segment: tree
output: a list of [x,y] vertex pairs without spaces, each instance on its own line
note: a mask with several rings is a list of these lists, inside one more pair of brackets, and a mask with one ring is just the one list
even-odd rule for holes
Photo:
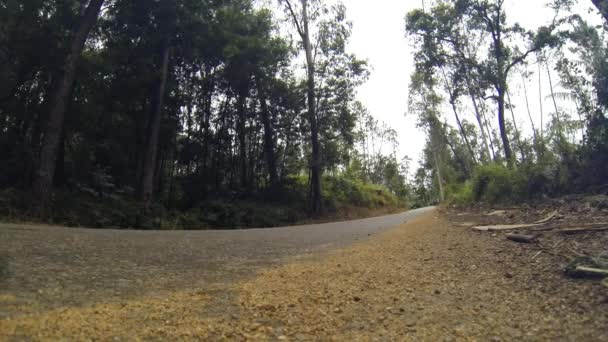
[[[352,55],[346,54],[345,49],[346,43],[350,35],[350,25],[345,18],[345,6],[340,3],[329,7],[321,0],[301,0],[297,2],[290,0],[280,0],[299,36],[306,63],[306,74],[307,120],[309,125],[311,142],[310,188],[311,192],[311,214],[316,217],[322,213],[321,175],[323,171],[324,162],[322,158],[334,154],[322,150],[321,134],[329,121],[332,114],[343,113],[341,123],[348,122],[349,110],[349,104],[352,100],[353,89],[365,74],[364,62],[358,60]],[[350,124],[344,132],[352,130],[354,125]],[[326,133],[325,142],[330,141]]]
[[[475,29],[483,30],[490,35],[490,46],[489,59],[480,66],[485,70],[484,75],[493,86],[495,93],[493,97],[497,104],[498,119],[500,134],[506,159],[509,165],[513,164],[514,158],[505,123],[505,100],[508,90],[508,78],[514,67],[525,62],[529,55],[546,47],[557,43],[557,38],[552,35],[553,27],[541,27],[537,33],[526,31],[518,25],[506,26],[506,14],[504,10],[504,0],[489,1],[485,0],[462,0],[456,2],[455,7],[460,9],[467,20],[471,21]],[[507,45],[512,36],[527,37],[530,42],[528,46],[521,52],[515,47]]]
[[164,107],[169,70],[170,57],[172,36],[176,19],[175,16],[174,2],[171,0],[163,0],[158,10],[157,17],[159,18],[158,23],[162,35],[159,50],[160,62],[158,63],[157,82],[156,90],[153,97],[150,115],[148,122],[145,151],[143,155],[142,173],[139,198],[148,206],[153,199],[155,178],[157,167],[158,150],[161,119]]
[[314,15],[311,18],[309,5],[321,6],[321,2],[317,0],[300,0],[300,6],[296,7],[296,3],[291,0],[280,0],[285,6],[300,37],[306,60],[306,69],[307,101],[308,111],[307,115],[310,127],[311,138],[311,163],[310,168],[311,198],[311,212],[313,216],[319,216],[322,212],[321,175],[321,155],[319,139],[319,132],[317,120],[316,103],[315,64],[313,53],[313,44],[311,40],[311,22],[316,19]]
[[[419,10],[415,10],[408,14],[406,27],[409,33],[420,35],[418,60],[422,68],[437,68],[436,72],[443,74],[450,101],[457,120],[462,138],[468,146],[468,150],[472,155],[472,150],[460,122],[455,104],[459,95],[468,92],[471,97],[480,128],[484,132],[477,98],[488,98],[496,101],[499,132],[507,163],[512,167],[514,159],[505,119],[506,100],[508,89],[508,78],[514,67],[525,62],[529,55],[546,47],[557,44],[557,38],[552,35],[555,23],[547,27],[542,27],[536,32],[526,31],[517,24],[509,26],[506,22],[506,14],[504,10],[504,0],[453,0],[439,3],[431,9],[429,14]],[[484,60],[474,52],[478,49],[470,47],[471,37],[478,37],[474,44],[488,48]],[[520,48],[521,41],[525,42],[526,47]],[[450,70],[450,78],[446,74],[445,69]]]
[[51,196],[53,181],[55,174],[56,164],[65,116],[65,112],[76,76],[78,63],[90,30],[95,24],[104,0],[91,0],[85,11],[77,28],[74,32],[63,65],[62,75],[54,85],[50,92],[48,122],[45,130],[39,164],[34,187],[34,199],[37,203],[38,214],[44,217]]

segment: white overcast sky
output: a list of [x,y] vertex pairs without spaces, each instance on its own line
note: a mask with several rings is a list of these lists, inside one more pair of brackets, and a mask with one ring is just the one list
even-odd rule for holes
[[[369,81],[359,89],[358,99],[365,104],[373,116],[387,123],[399,132],[400,152],[410,157],[416,162],[419,158],[425,142],[424,133],[416,127],[416,117],[406,116],[409,78],[413,70],[413,64],[411,43],[405,38],[404,21],[406,13],[412,9],[421,7],[422,0],[343,0],[348,9],[347,18],[353,22],[353,30],[349,49],[361,58],[368,59],[373,68]],[[552,11],[545,6],[548,0],[506,0],[509,22],[519,22],[523,27],[532,29],[550,22],[553,16]],[[520,116],[528,112],[517,112],[516,120],[523,126],[527,125],[527,117]],[[581,12],[586,13],[591,6],[591,1],[581,0]],[[538,92],[533,93],[539,84],[529,84],[530,97],[538,99]],[[533,113],[538,106],[538,101],[531,105]],[[517,97],[516,90],[512,89],[512,95]],[[426,0],[427,6],[431,1]]]

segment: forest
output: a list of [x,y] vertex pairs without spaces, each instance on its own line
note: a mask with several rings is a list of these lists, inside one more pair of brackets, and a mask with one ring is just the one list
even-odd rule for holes
[[404,13],[404,33],[415,54],[405,121],[414,121],[426,134],[426,143],[416,167],[410,175],[411,158],[400,154],[398,132],[373,116],[357,98],[357,90],[373,71],[373,66],[347,49],[352,30],[346,5],[338,1],[308,0],[257,1],[253,0],[80,0],[1,0],[0,11],[0,216],[7,220],[28,220],[93,227],[184,229],[275,226],[331,217],[366,215],[440,203],[508,203],[581,192],[608,191],[608,67],[605,22],[608,18],[608,0],[546,0],[545,4],[552,14],[539,27],[525,28],[510,14],[506,0],[422,0],[420,8]]
[[365,215],[402,209],[407,201],[406,169],[397,153],[396,131],[375,119],[355,97],[357,87],[368,78],[369,64],[346,50],[352,27],[346,16],[346,7],[338,2],[285,0],[262,4],[251,0],[145,0],[1,0],[0,9],[0,215],[9,220],[33,220],[80,226],[139,228],[197,228],[271,226],[332,216]]

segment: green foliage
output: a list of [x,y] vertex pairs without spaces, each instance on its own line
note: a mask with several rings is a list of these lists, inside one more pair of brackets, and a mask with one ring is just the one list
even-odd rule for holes
[[513,202],[527,198],[527,191],[525,177],[518,171],[499,164],[488,164],[477,168],[472,179],[472,189],[473,199],[477,201],[481,201],[486,203]]
[[333,177],[325,176],[324,181],[323,196],[326,203],[326,207],[331,210],[337,210],[347,207],[358,207],[375,209],[387,207],[392,208],[398,208],[401,204],[398,198],[385,187],[380,185],[368,184],[360,180],[343,177]]
[[464,205],[472,203],[474,200],[474,191],[472,181],[468,181],[463,183],[454,183],[449,185],[447,191],[447,199],[449,203],[460,205]]

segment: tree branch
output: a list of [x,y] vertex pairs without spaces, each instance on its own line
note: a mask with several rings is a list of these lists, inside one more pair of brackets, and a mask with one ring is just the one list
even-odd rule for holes
[[304,32],[301,27],[299,20],[291,4],[290,0],[279,0],[285,3],[288,10],[289,11],[296,26],[296,28],[301,37],[304,38]]
[[542,46],[540,44],[533,47],[527,51],[523,54],[513,59],[513,61],[509,64],[505,70],[505,74],[508,74],[511,68],[512,68],[518,64],[522,63],[528,56],[531,53],[541,50]]

